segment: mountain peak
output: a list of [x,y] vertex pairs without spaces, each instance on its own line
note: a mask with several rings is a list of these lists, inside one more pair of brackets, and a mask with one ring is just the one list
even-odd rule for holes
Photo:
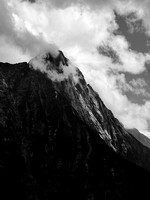
[[[147,183],[149,179],[148,173],[124,159],[125,158],[150,171],[150,149],[144,146],[129,133],[124,128],[120,122],[114,117],[112,112],[108,110],[98,95],[86,81],[81,71],[77,68],[58,50],[57,55],[52,51],[48,51],[39,55],[32,59],[29,63],[20,63],[12,65],[8,63],[0,63],[0,165],[1,185],[3,186],[1,190],[4,194],[6,199],[10,199],[9,193],[15,199],[60,199],[73,200],[80,199],[87,200],[91,199],[95,200],[102,199],[121,199],[125,200],[135,198],[135,195],[144,199],[147,197],[149,190]],[[140,180],[141,184],[136,180]]]
[[74,77],[74,80],[76,80],[77,76],[77,68],[66,58],[61,50],[51,48],[47,50],[38,55],[30,60],[29,63],[30,68],[41,71],[43,73],[47,74],[48,78],[49,78],[53,81],[59,82],[69,78],[70,76]]

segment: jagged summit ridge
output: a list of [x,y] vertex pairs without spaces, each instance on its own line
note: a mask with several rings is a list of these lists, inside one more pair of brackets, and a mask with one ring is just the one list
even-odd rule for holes
[[77,68],[71,63],[69,59],[66,58],[61,50],[55,51],[51,50],[47,50],[40,54],[35,57],[29,61],[29,64],[30,68],[41,71],[42,73],[46,73],[51,80],[54,81],[64,81],[62,80],[67,79],[70,77],[71,77],[75,80],[73,81],[77,81],[78,71],[77,73]]

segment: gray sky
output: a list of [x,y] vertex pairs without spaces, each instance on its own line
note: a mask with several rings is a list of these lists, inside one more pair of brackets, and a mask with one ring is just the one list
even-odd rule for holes
[[[130,49],[131,49],[138,52],[144,53],[148,53],[150,50],[150,38],[146,33],[146,31],[142,19],[136,19],[136,17],[134,13],[130,13],[129,15],[120,15],[116,13],[115,12],[116,17],[116,21],[118,25],[118,29],[115,31],[115,35],[116,34],[124,35],[129,43],[130,43]],[[124,91],[124,95],[125,93],[129,99],[134,103],[137,103],[142,105],[144,102],[149,100],[150,96],[148,93],[150,94],[150,66],[149,64],[145,64],[146,69],[145,70],[144,72],[136,75],[128,73],[125,73],[125,76],[128,83],[129,83],[133,80],[131,79],[140,79],[138,78],[145,80],[146,84],[144,87],[146,94],[145,96],[143,93],[143,95],[129,91]],[[130,20],[134,19],[134,23],[131,21]]]
[[74,0],[16,0],[0,0],[0,61],[13,63],[23,61],[29,61],[30,59],[51,46],[56,46],[63,51],[66,56],[82,71],[86,79],[100,95],[108,108],[112,110],[116,117],[124,124],[126,128],[136,128],[150,137],[150,81],[149,77],[150,73],[150,20],[150,2],[146,0],[141,1],[139,0]]
[[[124,35],[130,44],[131,46],[130,48],[133,50],[140,52],[147,53],[149,50],[150,52],[150,39],[148,35],[146,35],[145,30],[142,19],[136,19],[136,17],[134,14],[130,13],[130,15],[126,15],[126,16],[115,13],[116,15],[116,21],[119,26],[118,31],[117,29],[116,34],[120,34]],[[134,22],[131,21],[134,20]]]

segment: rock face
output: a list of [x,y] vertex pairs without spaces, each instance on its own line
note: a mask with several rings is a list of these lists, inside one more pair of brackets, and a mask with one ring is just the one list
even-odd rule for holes
[[111,111],[107,109],[97,93],[88,85],[79,69],[73,66],[60,50],[58,55],[54,56],[51,52],[47,52],[34,58],[28,63],[21,63],[12,65],[7,63],[0,63],[0,181],[2,184],[0,195],[5,195],[5,199],[26,199],[39,200],[56,199],[75,200],[80,199],[85,200],[114,199],[129,199],[137,197],[145,198],[149,193],[147,179],[149,182],[150,174],[145,169],[150,170],[150,150],[143,145],[124,129],[123,125],[114,117]]

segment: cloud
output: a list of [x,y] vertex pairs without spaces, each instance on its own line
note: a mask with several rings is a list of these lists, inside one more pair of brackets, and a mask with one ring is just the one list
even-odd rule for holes
[[94,1],[86,0],[64,0],[66,1],[58,0],[23,0],[25,1],[33,3],[35,2],[38,3],[46,3],[48,5],[52,6],[56,8],[63,8],[63,9],[70,6],[78,5],[83,6],[81,5],[85,6],[88,6],[95,9],[100,7],[101,6],[108,6],[113,5],[116,0],[115,1],[113,0],[92,0]]
[[144,79],[140,78],[136,79],[137,80],[133,79],[130,81],[130,84],[134,87],[139,88],[137,87],[142,88],[147,85],[147,84]]
[[[131,102],[124,93],[122,88],[121,90],[118,88],[116,82],[117,78],[116,74],[111,76],[106,74],[106,72],[97,71],[92,69],[92,73],[88,74],[88,68],[86,72],[85,72],[89,77],[90,82],[95,89],[100,95],[100,96],[103,100],[107,106],[107,107],[111,109],[117,118],[124,124],[126,128],[135,128],[135,127],[141,131],[147,131],[147,136],[150,136],[148,129],[149,127],[149,123],[150,101],[145,102],[143,105],[139,105]],[[133,92],[136,92],[140,90],[131,87],[131,86],[127,85],[126,86],[126,81],[124,87],[128,87],[129,86],[128,91],[129,89]],[[141,95],[141,90],[140,93]]]
[[[62,52],[54,45],[50,45],[50,48],[46,51],[40,54],[34,58],[30,60],[29,65],[30,67],[40,71],[43,73],[45,73],[51,80],[55,82],[55,81],[60,82],[66,79],[70,78],[74,81],[75,85],[78,81],[79,76],[77,68],[73,64],[73,63],[68,60],[63,60],[65,59]],[[59,61],[57,65],[58,66],[53,66],[52,63],[52,61],[53,59]]]
[[[17,49],[18,48],[20,52],[20,56],[25,57],[34,56],[40,51],[48,48],[49,44],[44,40],[42,35],[38,35],[36,38],[25,26],[23,26],[23,30],[19,29],[16,28],[17,19],[18,19],[13,10],[11,1],[7,1],[1,0],[0,3],[0,37],[6,45],[3,46],[10,46],[10,48],[15,49]],[[12,49],[11,53],[14,54],[13,50]],[[1,48],[0,50],[1,52]]]
[[113,63],[123,64],[121,62],[118,54],[117,51],[116,51],[111,47],[107,45],[103,44],[105,45],[100,46],[99,45],[97,49],[100,54],[106,56],[106,57],[110,57],[111,58]]
[[[133,13],[134,13],[135,17],[131,19],[127,22],[129,22],[130,30],[131,31],[135,30],[139,28],[138,23],[141,23],[141,19],[142,21],[142,26],[144,29],[144,30],[149,37],[150,35],[150,20],[149,22],[150,15],[150,11],[149,13],[150,7],[150,1],[148,0],[142,0],[144,1],[138,0],[120,0],[122,1],[118,1],[116,8],[117,12],[118,12],[122,15],[127,15]],[[137,23],[135,27],[135,25],[134,22]],[[142,32],[143,30],[143,29],[141,30]]]
[[28,61],[29,57],[29,56],[22,53],[21,49],[17,47],[12,44],[8,43],[7,40],[3,39],[5,38],[0,37],[0,62],[5,62],[14,63],[19,62]]
[[122,91],[122,93],[131,92],[134,94],[138,96],[140,95],[146,98],[150,98],[150,93],[147,92],[145,86],[147,86],[147,84],[144,79],[141,78],[133,79],[128,83],[127,82],[124,74],[123,73],[121,74],[115,74],[116,86],[117,84],[118,89]]
[[[143,19],[145,24],[148,23],[144,10],[147,3],[143,5],[139,2],[134,1],[92,0],[94,1],[88,0],[81,1],[77,0],[73,1],[68,0],[64,1],[57,0],[33,1],[8,0],[6,1],[2,0],[0,3],[0,17],[5,20],[0,20],[0,36],[1,40],[5,41],[5,46],[13,47],[19,53],[18,57],[23,56],[30,58],[37,54],[41,50],[49,48],[49,44],[54,43],[63,51],[65,55],[79,67],[85,76],[87,82],[91,84],[98,93],[105,103],[113,112],[118,119],[128,128],[137,128],[147,133],[148,129],[148,122],[150,118],[149,114],[150,108],[150,102],[148,101],[141,105],[132,103],[125,94],[124,91],[130,91],[139,95],[146,95],[145,84],[140,80],[133,80],[128,84],[124,74],[125,72],[136,75],[145,71],[145,64],[150,59],[150,55],[148,54],[139,53],[130,49],[130,44],[123,35],[114,35],[114,31],[118,29],[118,26],[115,20],[114,9],[121,14],[126,15],[135,12],[138,19]],[[103,51],[99,52],[97,50],[100,46]]]
[[137,13],[132,13],[127,16],[126,17],[126,22],[129,29],[128,32],[132,34],[132,33],[136,32],[140,32],[143,33],[141,32],[145,33],[145,28],[143,22],[143,20],[142,19],[138,19],[137,15],[135,14]]

